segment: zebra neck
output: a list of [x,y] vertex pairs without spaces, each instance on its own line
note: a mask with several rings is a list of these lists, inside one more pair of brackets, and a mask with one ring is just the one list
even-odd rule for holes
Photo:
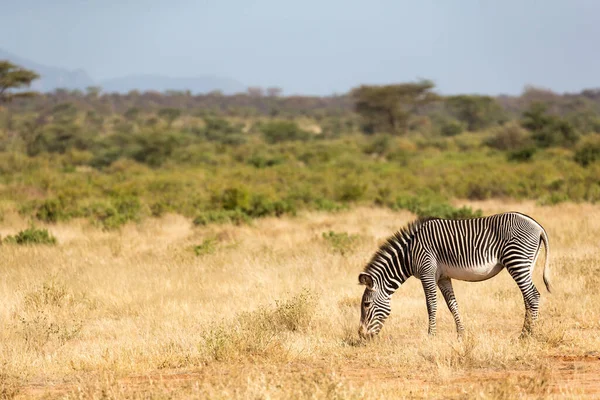
[[368,272],[385,292],[390,296],[412,275],[406,261],[401,257],[383,256],[375,260],[369,265]]

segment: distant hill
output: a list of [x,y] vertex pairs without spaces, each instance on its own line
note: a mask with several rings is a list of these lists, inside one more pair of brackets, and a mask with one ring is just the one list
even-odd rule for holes
[[148,91],[158,91],[163,92],[169,90],[184,91],[188,90],[194,93],[207,93],[212,91],[219,90],[226,94],[232,94],[246,91],[246,87],[241,83],[235,80],[231,79],[213,76],[185,77],[178,78],[155,75],[133,75],[124,77],[101,81],[99,84],[105,92],[115,92],[124,93],[131,90]]
[[147,91],[156,91],[163,92],[169,90],[184,91],[188,90],[194,93],[206,93],[218,90],[226,94],[232,94],[246,91],[246,86],[236,80],[214,76],[183,77],[178,78],[155,75],[134,75],[101,81],[97,81],[92,78],[83,69],[71,70],[58,67],[48,66],[23,58],[0,49],[0,60],[8,60],[22,67],[33,70],[39,74],[40,78],[32,83],[31,89],[42,92],[51,92],[58,88],[73,90],[78,89],[83,91],[90,86],[101,86],[104,92],[112,92],[125,93],[132,90]]
[[74,70],[69,70],[62,68],[47,66],[38,63],[12,54],[0,49],[0,60],[8,60],[15,64],[35,71],[40,75],[40,79],[33,82],[31,88],[34,90],[44,92],[52,91],[57,88],[74,89],[84,89],[89,86],[93,86],[95,81],[84,71],[80,69]]

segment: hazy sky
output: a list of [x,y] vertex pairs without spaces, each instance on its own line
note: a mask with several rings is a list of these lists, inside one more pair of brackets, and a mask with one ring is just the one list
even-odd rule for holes
[[95,80],[142,73],[176,76],[215,75],[237,79],[246,85],[279,85],[287,93],[324,94],[341,93],[360,83],[386,83],[428,78],[435,82],[442,93],[472,92],[519,94],[525,84],[534,84],[562,92],[600,86],[600,1],[594,0],[362,0],[53,0],[0,0],[0,48],[40,63],[74,69],[83,67]]

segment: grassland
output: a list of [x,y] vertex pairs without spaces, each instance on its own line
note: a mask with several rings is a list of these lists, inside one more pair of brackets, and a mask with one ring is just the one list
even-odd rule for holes
[[[492,280],[480,283],[455,282],[454,286],[467,329],[465,340],[458,342],[449,310],[440,308],[437,338],[426,337],[427,317],[423,292],[417,279],[410,279],[392,298],[392,313],[379,339],[367,344],[357,339],[361,290],[356,276],[381,241],[415,216],[411,213],[384,208],[360,207],[334,213],[303,211],[296,216],[263,218],[238,227],[230,224],[197,226],[182,216],[170,214],[125,225],[121,230],[105,231],[80,218],[47,226],[59,243],[53,246],[21,246],[5,243],[0,249],[0,321],[0,398],[181,398],[308,399],[387,398],[587,398],[600,396],[600,246],[600,205],[564,203],[542,207],[533,202],[486,201],[456,203],[483,210],[485,215],[514,209],[531,215],[547,229],[550,239],[553,294],[546,293],[541,278],[541,256],[533,278],[542,295],[539,330],[534,338],[518,340],[524,313],[521,295],[511,278],[504,271]],[[28,222],[15,212],[6,212],[0,234],[3,238],[28,227]]]

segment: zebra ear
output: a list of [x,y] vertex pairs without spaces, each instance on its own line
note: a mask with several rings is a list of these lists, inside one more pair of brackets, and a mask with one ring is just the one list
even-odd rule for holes
[[370,289],[373,289],[373,280],[371,276],[365,273],[360,273],[359,276],[359,283],[366,286]]

